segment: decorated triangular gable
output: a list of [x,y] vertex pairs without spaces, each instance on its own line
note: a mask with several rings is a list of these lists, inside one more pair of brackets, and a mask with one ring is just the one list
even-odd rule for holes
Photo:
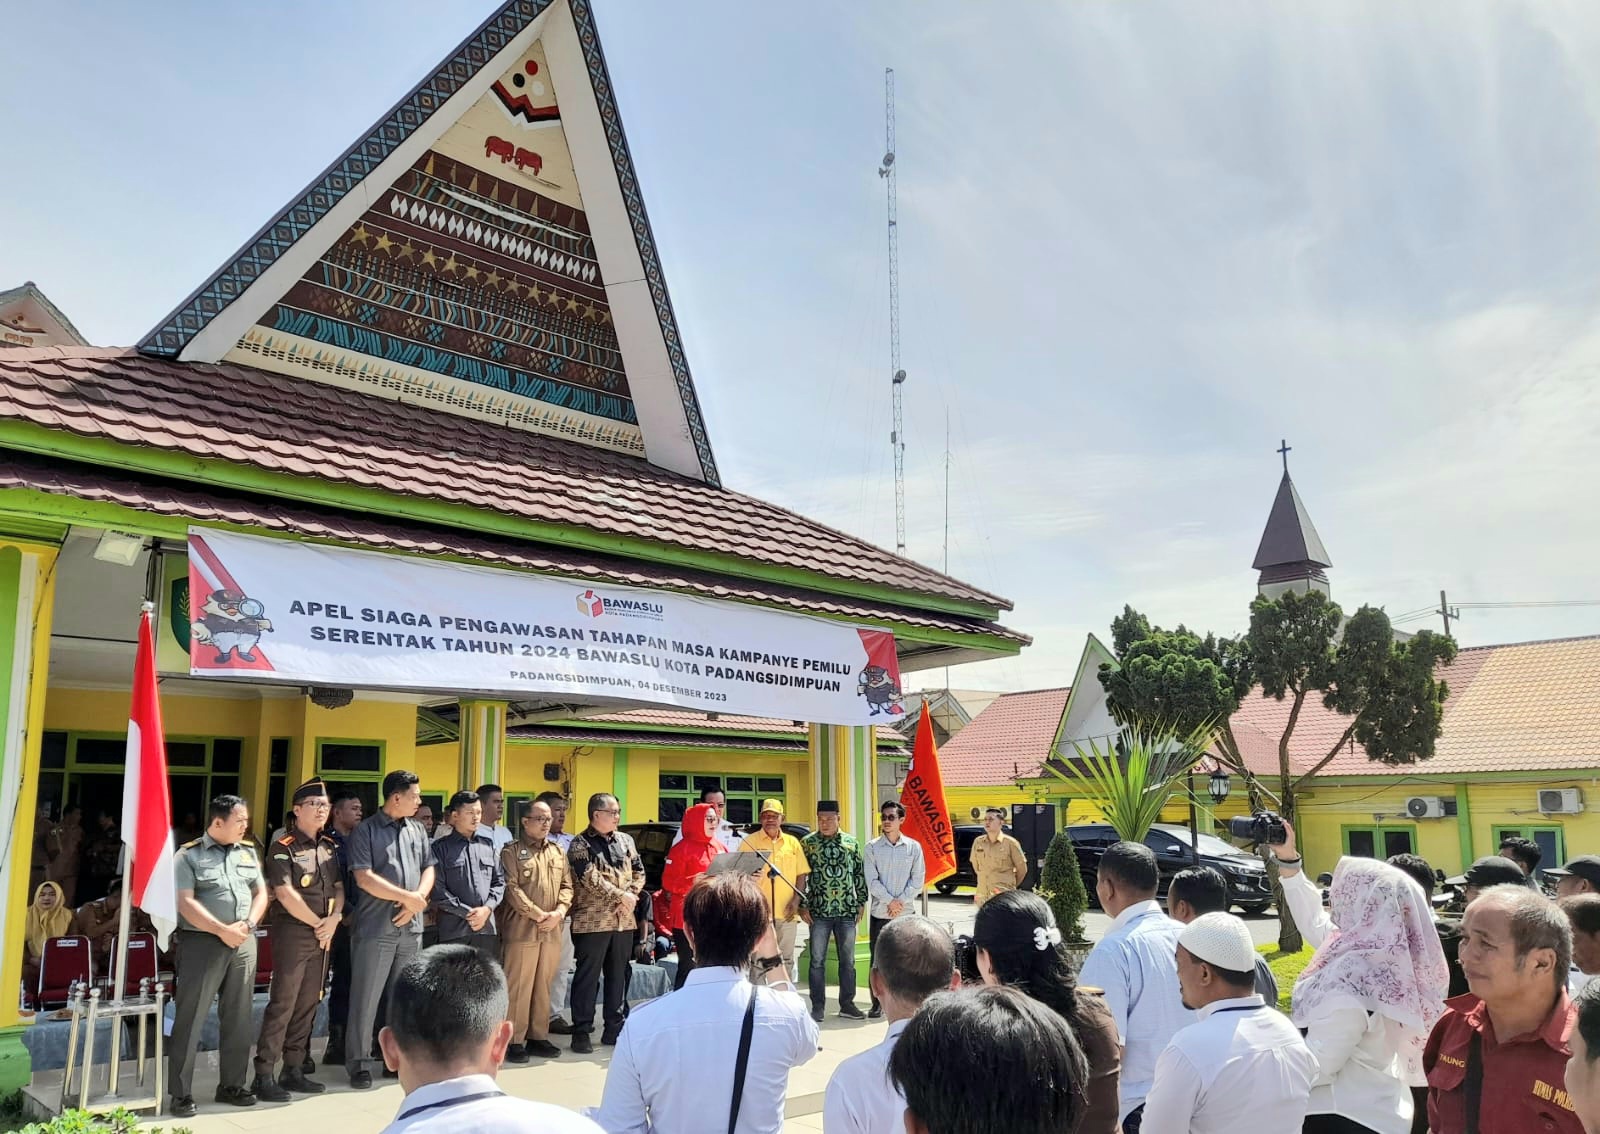
[[716,470],[587,0],[510,0],[370,132],[143,341],[141,351],[191,361],[231,361],[402,399],[647,458],[662,467],[716,483]]

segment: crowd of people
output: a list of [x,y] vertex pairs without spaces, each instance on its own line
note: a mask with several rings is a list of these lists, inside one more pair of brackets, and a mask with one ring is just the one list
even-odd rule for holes
[[[815,1056],[826,1007],[828,949],[836,950],[839,1016],[860,1019],[853,962],[858,924],[869,925],[869,1015],[888,1018],[883,1041],[838,1065],[823,1097],[828,1134],[975,1134],[979,1131],[1176,1134],[1252,1129],[1320,1134],[1471,1134],[1541,1130],[1600,1133],[1600,944],[1600,857],[1581,856],[1554,870],[1556,901],[1533,883],[1539,848],[1514,839],[1461,875],[1466,910],[1458,922],[1435,912],[1435,872],[1417,855],[1339,859],[1325,891],[1309,880],[1290,825],[1274,853],[1287,910],[1314,951],[1280,1012],[1278,987],[1245,922],[1229,913],[1225,879],[1205,866],[1179,872],[1160,903],[1157,860],[1144,843],[1118,842],[1101,855],[1094,890],[1111,923],[1077,971],[1047,902],[1025,889],[998,821],[972,852],[982,874],[972,934],[961,938],[913,911],[924,884],[922,848],[903,834],[900,804],[882,805],[879,835],[864,844],[840,828],[837,803],[819,802],[817,829],[800,839],[784,831],[781,800],[763,801],[760,828],[737,838],[715,791],[687,810],[654,895],[613,795],[591,796],[583,831],[566,833],[566,800],[552,792],[523,807],[514,832],[499,824],[504,795],[495,784],[451,795],[440,823],[423,814],[418,777],[399,770],[385,778],[380,812],[364,818],[359,800],[313,781],[296,789],[284,832],[259,853],[248,840],[249,807],[235,795],[212,801],[205,832],[177,852],[179,922],[169,1079],[175,1117],[190,1116],[199,1025],[215,1001],[220,1025],[218,1101],[246,1106],[320,1091],[309,1046],[319,999],[330,997],[326,1063],[343,1065],[355,1089],[397,1075],[407,1096],[393,1129],[489,1126],[615,1134],[781,1130],[790,1072]],[[499,1065],[559,1056],[553,1034],[589,1053],[598,1015],[601,1044],[614,1047],[600,1104],[585,1115],[510,1099],[494,1083]],[[120,888],[74,912],[58,879],[41,881],[27,921],[27,955],[76,928],[109,950]],[[665,947],[677,955],[674,991],[629,1010],[630,960]],[[274,963],[267,1010],[252,1036],[256,928],[269,913]],[[810,962],[802,989],[796,957],[799,924],[808,926]]]

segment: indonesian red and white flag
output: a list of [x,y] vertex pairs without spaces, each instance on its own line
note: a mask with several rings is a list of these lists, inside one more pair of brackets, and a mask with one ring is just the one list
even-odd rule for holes
[[144,603],[140,624],[128,730],[121,833],[129,853],[125,894],[153,921],[161,949],[165,951],[177,921],[171,806],[161,713],[157,686],[153,626],[153,604]]

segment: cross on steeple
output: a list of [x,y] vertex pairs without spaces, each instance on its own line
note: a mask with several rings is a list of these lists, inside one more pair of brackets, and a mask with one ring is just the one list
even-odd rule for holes
[[1280,440],[1280,448],[1278,451],[1283,461],[1283,468],[1286,475],[1287,473],[1287,454],[1292,451],[1292,447],[1287,446],[1286,439]]

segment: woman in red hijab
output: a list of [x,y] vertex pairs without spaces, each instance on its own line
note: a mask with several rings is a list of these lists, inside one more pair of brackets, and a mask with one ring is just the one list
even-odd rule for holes
[[695,881],[705,873],[713,857],[728,850],[717,837],[718,816],[714,807],[703,802],[688,808],[681,823],[682,839],[671,847],[663,870],[662,891],[666,899],[655,911],[658,930],[670,930],[678,961],[674,990],[682,987],[695,966],[691,946],[683,930],[681,913],[684,900]]

